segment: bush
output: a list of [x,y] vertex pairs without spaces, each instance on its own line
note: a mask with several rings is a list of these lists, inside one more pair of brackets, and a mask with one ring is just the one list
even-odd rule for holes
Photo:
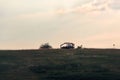
[[53,47],[48,44],[50,43],[44,43],[46,44],[42,44],[40,47],[40,49],[51,49]]

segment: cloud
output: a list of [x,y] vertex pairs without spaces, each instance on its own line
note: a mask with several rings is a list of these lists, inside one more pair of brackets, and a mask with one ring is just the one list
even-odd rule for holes
[[84,13],[82,14],[86,13],[95,12],[99,12],[103,11],[110,10],[109,6],[108,6],[111,0],[100,0],[102,1],[98,0],[93,0],[83,4],[78,5],[80,6],[75,6],[78,1],[79,0],[73,1],[74,0],[69,1],[70,4],[69,5],[67,4],[68,0],[64,0],[66,1],[61,1],[61,6],[60,3],[58,7],[57,5],[55,9],[55,5],[54,8],[44,12],[40,12],[34,13],[24,14],[20,16],[25,17],[25,16],[28,17],[39,17],[42,16],[40,17],[45,16],[49,15],[47,16],[56,15],[62,15],[72,13]]
[[87,12],[87,10],[90,11],[102,11],[107,10],[105,11],[109,10],[113,10],[120,9],[120,0],[92,0],[92,1],[86,4],[84,4],[81,6],[80,7],[81,9],[85,9]]
[[[69,7],[71,6],[67,7],[61,7],[57,9],[54,9],[52,12],[57,15],[62,15],[72,13],[82,13],[80,14],[84,13],[82,14],[87,13],[99,11],[105,11],[107,8],[105,1],[104,3],[100,2],[100,3],[93,1],[88,3],[87,3],[77,6],[73,6]],[[76,5],[75,2],[74,5]]]
[[[62,0],[58,1],[54,0],[48,1],[50,0],[40,1],[36,0],[36,1],[29,0],[25,0],[17,1],[13,0],[9,1],[5,0],[4,1],[0,1],[0,8],[2,8],[4,15],[4,16],[7,15],[14,15],[12,16],[17,15],[26,14],[30,14],[29,16],[35,15],[38,16],[39,12],[48,12],[49,14],[49,10],[51,13],[51,11],[58,15],[61,15],[69,13],[81,13],[85,14],[83,13],[99,12],[108,11],[115,10],[119,10],[120,8],[120,0],[83,0],[85,1],[81,0]],[[27,3],[29,4],[26,4]]]
[[[29,0],[25,1],[19,1],[19,2],[12,0],[12,2],[10,1],[9,3],[5,3],[5,1],[1,1],[4,5],[1,6],[3,11],[1,12],[4,12],[4,15],[20,15],[22,17],[40,17],[45,16],[49,15],[47,16],[56,15],[62,15],[72,13],[79,13],[83,14],[88,13],[93,13],[91,14],[95,13],[96,14],[107,11],[110,12],[113,10],[119,10],[120,8],[120,1],[118,0],[86,0],[82,1],[76,0],[69,0],[69,3],[68,0],[64,0],[58,1],[52,0],[52,2],[48,1],[50,0],[44,1],[31,1],[26,5],[25,3]],[[25,6],[22,5],[24,4]]]
[[114,12],[115,10],[119,10],[120,8],[120,1],[118,0],[91,0],[90,2],[82,4],[81,6],[81,4],[77,6],[70,8],[66,9],[62,9],[62,8],[58,10],[58,14],[62,14],[61,13],[63,14],[70,13],[84,13],[82,14],[87,13],[94,13],[109,12]]
[[111,0],[111,3],[109,5],[112,9],[116,10],[120,10],[120,0]]
[[85,13],[96,12],[109,11],[111,10],[109,6],[109,5],[111,2],[111,0],[92,0],[91,2],[84,4],[75,8],[74,11],[77,12]]

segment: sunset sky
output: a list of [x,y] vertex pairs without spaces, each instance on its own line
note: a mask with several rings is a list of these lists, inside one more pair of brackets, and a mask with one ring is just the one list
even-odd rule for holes
[[54,48],[59,48],[59,45],[63,43],[64,42],[72,42],[76,44],[76,46],[82,45],[87,48],[113,48],[113,44],[116,44],[116,48],[120,48],[120,0],[0,0],[0,49],[37,49],[43,43],[49,42]]

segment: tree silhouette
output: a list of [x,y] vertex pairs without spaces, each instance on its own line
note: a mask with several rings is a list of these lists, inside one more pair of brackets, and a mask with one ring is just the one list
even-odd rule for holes
[[52,46],[48,44],[50,43],[44,43],[46,44],[42,44],[40,47],[40,49],[51,49],[52,47]]

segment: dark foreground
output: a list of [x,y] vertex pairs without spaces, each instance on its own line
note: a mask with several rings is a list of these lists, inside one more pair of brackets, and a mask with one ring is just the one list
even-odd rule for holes
[[120,80],[120,50],[114,49],[110,50],[106,49],[86,49],[82,50],[26,50],[8,51],[0,51],[0,80]]

